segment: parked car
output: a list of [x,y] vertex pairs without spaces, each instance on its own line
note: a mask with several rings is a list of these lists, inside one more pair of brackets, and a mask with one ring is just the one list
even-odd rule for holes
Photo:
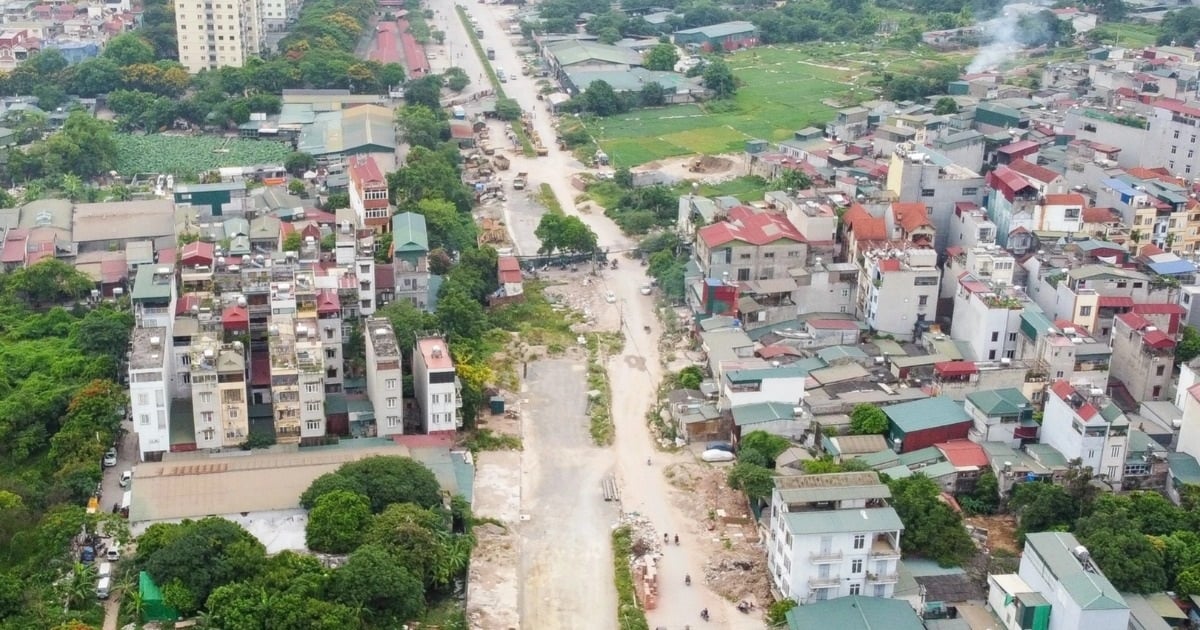
[[85,564],[90,564],[94,562],[96,558],[96,552],[94,547],[90,546],[86,546],[81,550],[80,557],[80,561]]
[[640,291],[642,295],[650,295],[652,291],[652,287],[648,284],[645,284],[640,287]]
[[103,458],[103,467],[113,467],[117,465],[117,452],[115,448],[110,448],[105,454]]
[[605,299],[607,303],[615,303],[616,299],[615,295],[612,291],[608,291],[605,295]]
[[123,488],[130,485],[132,478],[132,470],[126,470],[121,473],[119,485]]

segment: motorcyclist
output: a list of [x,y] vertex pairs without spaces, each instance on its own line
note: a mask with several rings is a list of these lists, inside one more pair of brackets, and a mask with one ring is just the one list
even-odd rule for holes
[[690,586],[691,584],[691,579],[690,574],[686,574],[688,575],[685,575],[685,585]]

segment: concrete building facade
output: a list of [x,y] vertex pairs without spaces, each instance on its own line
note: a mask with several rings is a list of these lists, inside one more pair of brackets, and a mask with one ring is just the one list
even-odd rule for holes
[[207,69],[214,70],[223,66],[241,67],[252,57],[259,55],[263,49],[263,0],[231,0],[225,4],[204,1],[178,3],[175,8],[176,24],[180,63],[192,74]]
[[460,413],[461,401],[456,371],[445,340],[438,337],[418,339],[413,352],[413,379],[416,401],[421,413],[422,427],[425,433],[452,433],[460,427],[462,422]]

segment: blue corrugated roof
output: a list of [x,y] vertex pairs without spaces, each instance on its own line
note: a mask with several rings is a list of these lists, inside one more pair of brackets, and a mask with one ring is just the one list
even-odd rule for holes
[[1154,262],[1148,263],[1148,267],[1154,272],[1161,275],[1169,275],[1195,273],[1196,267],[1192,262],[1184,260],[1174,260],[1176,261]]
[[1116,178],[1108,178],[1103,180],[1102,179],[1102,184],[1107,187],[1113,188],[1117,192],[1126,195],[1132,196],[1137,195],[1139,191],[1133,188],[1131,184]]

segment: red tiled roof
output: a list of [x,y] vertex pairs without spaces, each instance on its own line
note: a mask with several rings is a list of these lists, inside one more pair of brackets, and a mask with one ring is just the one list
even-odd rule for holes
[[1126,325],[1135,330],[1140,330],[1145,327],[1150,325],[1149,321],[1135,312],[1130,312],[1117,315],[1116,319],[1122,322]]
[[390,264],[376,264],[375,269],[375,286],[377,292],[385,289],[395,289],[394,265]]
[[251,386],[269,386],[271,383],[270,368],[270,359],[266,352],[252,355],[251,364]]
[[29,230],[25,229],[11,229],[8,233],[6,239],[0,252],[0,262],[7,263],[24,263],[26,256],[26,249]]
[[1007,155],[1019,154],[1023,155],[1034,152],[1039,146],[1037,143],[1030,140],[1023,140],[1017,142],[1011,143],[997,149],[998,152]]
[[112,284],[120,282],[128,277],[128,266],[124,258],[122,257],[100,261],[100,266],[101,282],[105,284]]
[[1122,307],[1130,307],[1134,306],[1133,298],[1129,297],[1115,296],[1100,296],[1098,299],[1098,307],[1102,308],[1109,307],[1113,308]]
[[1138,98],[1138,92],[1128,87],[1121,87],[1116,90],[1117,95],[1127,98]]
[[179,262],[185,265],[211,265],[214,260],[215,244],[201,241],[194,241],[183,246],[180,251]]
[[842,221],[854,235],[856,240],[863,241],[880,241],[887,240],[886,224],[882,218],[872,216],[862,205],[855,203],[843,214]]
[[729,211],[727,220],[705,226],[699,230],[699,236],[710,248],[717,247],[733,241],[740,241],[755,245],[766,245],[785,239],[803,243],[806,239],[784,215],[770,212],[759,212],[744,206],[738,206]]
[[1142,304],[1136,304],[1132,305],[1132,312],[1138,314],[1157,314],[1180,315],[1185,315],[1187,312],[1185,308],[1177,304],[1167,303],[1146,303]]
[[1063,194],[1049,194],[1045,196],[1045,205],[1083,206],[1086,202],[1085,198],[1081,195],[1077,193],[1067,193]]
[[[1057,380],[1051,388],[1051,391],[1061,400],[1065,402],[1070,400],[1070,397],[1075,394],[1075,390],[1066,380]],[[1085,400],[1082,405],[1074,410],[1077,415],[1085,421],[1089,420],[1097,414],[1098,410],[1089,402]]]
[[224,308],[221,317],[222,324],[225,329],[238,329],[245,328],[248,324],[248,315],[247,308],[235,305]]
[[511,270],[504,270],[499,272],[498,277],[499,281],[504,284],[519,284],[524,280],[519,269],[515,271]]
[[852,320],[830,319],[813,319],[807,321],[806,324],[809,328],[815,329],[838,330],[858,330],[858,324]]
[[1015,170],[1007,166],[999,166],[987,175],[986,181],[990,187],[1002,193],[1006,199],[1012,200],[1015,193],[1027,188],[1033,188],[1032,184],[1023,176]]
[[1131,176],[1146,180],[1157,180],[1173,182],[1178,180],[1169,171],[1162,167],[1148,168],[1139,166],[1126,169],[1126,172]]
[[382,181],[384,177],[380,168],[375,160],[372,156],[359,156],[350,157],[349,174],[355,181],[360,182]]
[[1146,257],[1158,255],[1165,253],[1162,249],[1151,243],[1141,247],[1137,255]]
[[336,313],[341,310],[339,297],[337,291],[333,289],[322,289],[318,291],[317,300],[317,305],[318,313]]
[[971,201],[959,201],[955,203],[955,212],[959,215],[964,212],[972,212],[980,209],[978,205]]
[[40,243],[32,250],[28,252],[26,259],[26,266],[31,266],[44,259],[49,257],[53,257],[54,251],[54,243]]
[[173,248],[162,248],[156,254],[156,262],[160,264],[168,263],[173,265],[176,261],[177,249]]
[[1010,169],[1024,176],[1029,179],[1044,183],[1049,183],[1060,177],[1059,174],[1049,169],[1025,160],[1015,160],[1007,165]]
[[1153,105],[1176,113],[1194,117],[1200,117],[1200,108],[1191,107],[1180,101],[1172,99],[1163,98],[1154,101]]
[[946,361],[933,364],[936,373],[941,376],[958,376],[976,374],[979,370],[974,362],[966,361]]
[[794,348],[784,345],[765,346],[755,353],[761,358],[769,359],[781,356],[803,356],[800,352]]
[[888,258],[878,261],[878,267],[881,272],[886,272],[899,271],[901,268],[901,263],[899,259]]
[[329,225],[336,222],[336,218],[335,214],[323,211],[316,208],[305,208],[305,219],[313,222],[319,225]]
[[895,220],[907,234],[922,227],[928,227],[932,225],[928,218],[928,210],[925,204],[918,202],[894,202],[891,207]]
[[990,466],[990,460],[986,452],[981,445],[969,440],[951,440],[951,441],[933,445],[939,449],[950,463],[957,468],[970,467],[985,467]]
[[1169,348],[1174,346],[1175,342],[1171,337],[1161,330],[1155,330],[1153,331],[1148,331],[1143,334],[1143,340],[1145,344],[1155,348]]
[[199,295],[192,293],[187,293],[178,298],[176,308],[175,315],[187,314],[190,313],[193,306],[198,307],[200,304],[201,300]]
[[1101,207],[1083,208],[1081,215],[1083,223],[1108,223],[1120,220],[1120,216],[1115,212],[1113,208]]

